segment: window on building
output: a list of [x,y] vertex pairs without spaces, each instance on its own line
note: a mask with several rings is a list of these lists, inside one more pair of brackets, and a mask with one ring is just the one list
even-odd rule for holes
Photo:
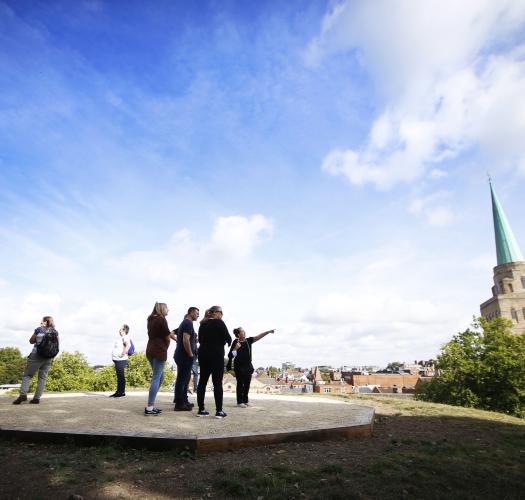
[[512,319],[516,321],[516,322],[520,321],[518,320],[517,311],[513,308],[512,307],[511,312]]
[[523,288],[525,288],[525,276],[521,276],[521,283]]
[[501,294],[505,293],[503,282],[504,281],[499,281],[498,286],[499,284],[499,290]]
[[512,294],[514,290],[513,289],[513,285],[510,283],[508,284],[509,290]]
[[331,388],[329,387],[325,387],[324,390],[325,393],[329,393],[331,392]]

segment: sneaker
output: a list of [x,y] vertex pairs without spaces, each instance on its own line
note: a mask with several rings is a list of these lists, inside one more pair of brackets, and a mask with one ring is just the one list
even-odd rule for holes
[[117,398],[124,397],[127,395],[124,393],[122,394],[117,394],[113,397]]
[[219,419],[222,419],[226,417],[227,415],[224,411],[220,410],[222,411],[217,411],[215,417]]
[[118,396],[117,393],[115,393],[109,396],[110,398],[114,398]]
[[162,412],[163,410],[159,408],[155,407],[154,407],[152,411],[156,413],[157,414],[163,413]]
[[237,406],[241,408],[246,408],[247,406],[246,404],[242,403],[238,403]]
[[192,411],[192,407],[188,405],[184,405],[178,406],[180,405],[175,405],[174,410],[175,411]]
[[25,401],[27,401],[27,395],[21,395],[15,400],[14,400],[12,404],[18,405]]
[[40,403],[40,399],[37,399],[33,398],[30,402],[30,404],[38,404]]
[[210,413],[204,409],[203,410],[199,410],[199,412],[197,414],[198,417],[206,417],[210,415]]
[[148,410],[146,407],[144,410],[144,415],[156,415],[160,414],[161,410],[156,409],[158,408],[153,408],[152,410]]

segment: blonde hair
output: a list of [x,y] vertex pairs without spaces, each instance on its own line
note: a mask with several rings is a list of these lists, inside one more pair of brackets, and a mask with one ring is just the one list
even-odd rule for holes
[[211,309],[207,309],[204,314],[204,316],[200,322],[201,324],[206,322],[210,319],[211,319],[213,313],[209,310]]
[[156,302],[152,312],[149,317],[157,315],[166,316],[168,313],[168,308],[167,304],[163,303]]
[[42,320],[42,321],[46,327],[53,327],[55,326],[54,321],[54,319],[50,316],[44,316]]

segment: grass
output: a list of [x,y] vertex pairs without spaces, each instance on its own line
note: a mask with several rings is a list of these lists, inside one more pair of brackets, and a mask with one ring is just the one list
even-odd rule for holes
[[[190,458],[175,452],[155,452],[110,446],[77,448],[73,444],[57,445],[0,441],[0,459],[3,473],[0,477],[0,498],[39,498],[66,497],[77,493],[87,498],[104,498],[113,496],[170,498],[175,497],[193,498],[302,499],[359,499],[410,498],[433,499],[519,499],[525,489],[525,421],[502,414],[409,400],[399,400],[380,396],[352,395],[343,398],[353,403],[375,406],[376,412],[374,434],[371,438],[307,443],[291,443]],[[25,479],[20,483],[20,471]]]

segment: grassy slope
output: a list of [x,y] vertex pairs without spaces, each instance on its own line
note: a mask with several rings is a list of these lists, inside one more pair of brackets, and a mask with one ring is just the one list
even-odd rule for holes
[[211,455],[194,459],[174,454],[109,448],[79,448],[64,446],[0,442],[0,458],[3,473],[0,477],[0,496],[7,498],[64,497],[76,493],[88,498],[131,497],[166,498],[170,497],[213,498],[237,497],[252,498],[449,498],[476,499],[480,498],[517,499],[525,489],[525,421],[501,414],[414,401],[357,395],[345,397],[351,402],[376,407],[374,437],[353,440],[313,443],[294,443]]

